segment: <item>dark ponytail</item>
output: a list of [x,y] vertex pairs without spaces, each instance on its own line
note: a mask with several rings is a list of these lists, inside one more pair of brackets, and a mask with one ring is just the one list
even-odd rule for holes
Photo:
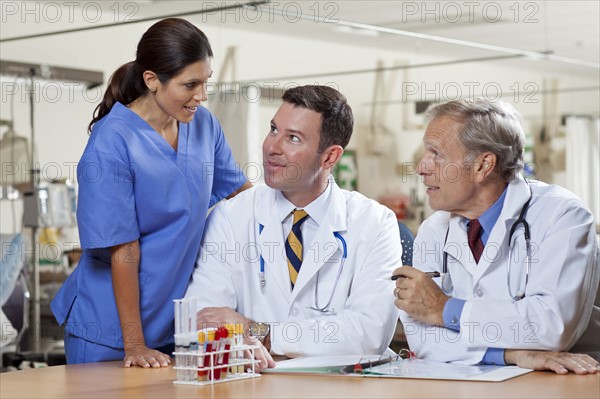
[[116,102],[124,104],[128,104],[146,92],[146,87],[141,74],[134,60],[123,65],[114,72],[109,80],[107,88],[102,101],[95,109],[93,118],[88,127],[88,132],[91,132],[92,126],[98,121],[108,114]]
[[123,65],[114,72],[110,79],[102,101],[95,109],[93,118],[88,127],[90,133],[94,124],[108,114],[117,101],[125,105],[129,104],[139,97],[145,94],[148,90],[143,79],[143,73],[148,70],[155,73],[162,84],[166,84],[170,79],[178,74],[186,67],[196,62],[205,60],[213,55],[211,47],[207,38],[204,33],[188,21],[178,18],[169,18],[160,21],[151,26],[143,35],[137,47],[136,60]]

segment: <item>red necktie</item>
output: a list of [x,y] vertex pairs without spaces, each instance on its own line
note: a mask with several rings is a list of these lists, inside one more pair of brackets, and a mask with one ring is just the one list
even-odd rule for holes
[[481,237],[483,230],[478,220],[474,219],[469,222],[467,230],[468,242],[469,248],[470,248],[476,262],[477,264],[483,252],[484,246]]

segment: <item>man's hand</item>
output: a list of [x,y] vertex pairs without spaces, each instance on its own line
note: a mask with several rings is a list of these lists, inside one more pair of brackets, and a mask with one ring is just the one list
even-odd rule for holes
[[507,349],[505,352],[505,360],[506,364],[513,364],[523,368],[527,368],[537,370],[548,370],[553,371],[557,374],[568,374],[570,370],[576,374],[594,374],[600,371],[600,364],[590,356],[583,354],[575,354],[564,352],[553,352],[530,350],[511,350]]
[[[245,336],[244,341],[245,345],[260,345],[260,348],[254,350],[254,358],[257,360],[255,372],[260,372],[267,368],[273,368],[276,364],[266,347],[255,337],[251,336]],[[251,357],[251,351],[246,349],[245,354],[246,359]]]
[[141,345],[125,349],[124,367],[128,368],[132,366],[138,366],[144,368],[154,368],[165,367],[169,365],[171,361],[169,356],[159,351],[151,349],[145,346]]
[[[245,330],[252,321],[241,314],[228,307],[207,307],[197,313],[197,325],[198,329],[231,323],[239,323],[244,324]],[[248,334],[244,334],[244,343],[247,345],[260,345],[260,348],[254,350],[255,359],[261,362],[256,363],[257,369],[254,371],[259,372],[264,369],[275,367],[275,363],[267,348],[255,337]],[[245,354],[245,358],[250,358],[252,352],[247,350]]]
[[449,298],[443,292],[431,278],[421,271],[409,266],[402,266],[394,271],[393,275],[397,274],[403,276],[396,281],[396,287],[393,292],[396,298],[395,305],[400,309],[404,311],[417,321],[432,325],[444,326],[442,315],[445,304]]
[[206,307],[197,313],[197,328],[200,329],[208,327],[215,327],[220,325],[232,323],[233,324],[240,323],[246,326],[252,321],[229,307]]

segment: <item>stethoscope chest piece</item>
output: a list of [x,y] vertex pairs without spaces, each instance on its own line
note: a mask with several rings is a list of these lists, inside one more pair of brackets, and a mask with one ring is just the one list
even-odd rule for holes
[[441,287],[443,291],[447,294],[451,293],[453,289],[453,285],[452,280],[450,273],[444,273],[441,280]]

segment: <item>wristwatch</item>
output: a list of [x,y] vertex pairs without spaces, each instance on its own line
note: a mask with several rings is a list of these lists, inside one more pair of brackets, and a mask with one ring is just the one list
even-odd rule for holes
[[261,342],[263,342],[266,336],[269,334],[270,330],[270,326],[268,323],[260,322],[251,322],[248,327],[248,331],[251,336],[255,337]]

